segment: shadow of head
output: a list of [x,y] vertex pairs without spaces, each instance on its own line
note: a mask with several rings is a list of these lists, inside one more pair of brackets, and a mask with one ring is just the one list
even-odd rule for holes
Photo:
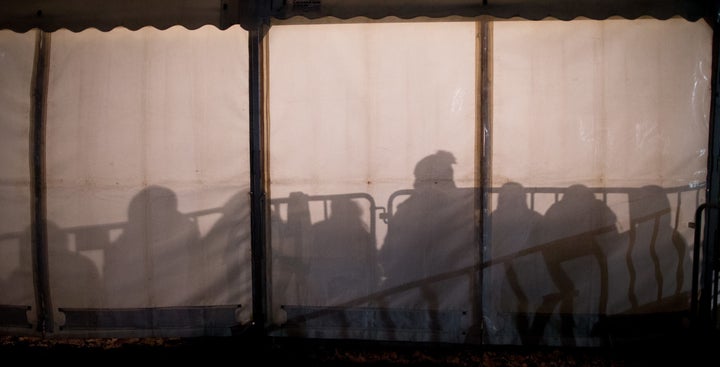
[[456,159],[452,153],[442,150],[423,158],[416,164],[414,171],[415,178],[414,187],[417,189],[433,187],[444,188],[455,188],[454,177],[454,173],[452,165],[456,163]]

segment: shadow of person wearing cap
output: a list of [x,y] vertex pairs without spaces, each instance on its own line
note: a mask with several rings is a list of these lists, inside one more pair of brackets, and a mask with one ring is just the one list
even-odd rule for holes
[[[474,218],[474,191],[458,189],[455,183],[453,166],[456,162],[455,157],[448,151],[440,151],[422,158],[414,168],[414,189],[409,197],[398,205],[397,212],[388,220],[388,230],[382,247],[379,253],[379,261],[385,278],[383,285],[384,290],[400,289],[381,302],[392,308],[422,310],[427,316],[422,319],[425,325],[414,325],[433,331],[433,337],[446,328],[458,327],[441,322],[441,311],[467,311],[468,306],[472,303],[474,271],[472,267],[476,262],[477,249],[475,244],[476,228]],[[392,320],[385,318],[390,327],[402,327],[403,320]]]

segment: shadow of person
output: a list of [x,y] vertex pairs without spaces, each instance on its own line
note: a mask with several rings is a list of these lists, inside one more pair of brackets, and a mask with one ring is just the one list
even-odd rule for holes
[[76,252],[70,250],[67,234],[54,223],[50,222],[47,225],[47,233],[49,256],[48,261],[51,297],[54,307],[85,308],[99,307],[101,302],[101,284],[99,271],[95,263],[87,257]]
[[[561,200],[552,205],[545,214],[539,232],[539,237],[542,244],[542,254],[548,273],[558,292],[545,295],[534,317],[531,333],[534,339],[539,340],[554,310],[559,304],[560,328],[560,336],[563,345],[575,345],[575,335],[574,304],[579,293],[578,287],[592,287],[596,280],[589,269],[566,270],[565,266],[569,266],[571,261],[587,256],[594,257],[599,267],[599,278],[600,290],[597,314],[601,316],[605,315],[608,298],[608,271],[607,260],[601,247],[601,237],[617,235],[616,216],[604,202],[595,198],[594,194],[584,185],[574,185],[567,188]],[[593,295],[585,295],[581,302],[587,301]]]
[[[250,239],[250,205],[248,193],[244,191],[237,193],[230,198],[221,209],[221,216],[202,239],[201,246],[205,254],[204,258],[213,262],[207,263],[203,266],[212,266],[221,265],[223,275],[209,280],[209,284],[203,285],[193,297],[196,305],[213,304],[240,304],[249,306],[251,292]],[[197,269],[196,273],[204,269]]]
[[311,260],[308,266],[308,284],[315,303],[322,306],[331,306],[350,301],[356,298],[365,297],[374,292],[378,283],[377,259],[375,242],[362,218],[362,210],[358,203],[348,198],[336,198],[331,201],[330,214],[328,218],[313,225],[311,229],[313,238]]
[[[438,318],[438,310],[466,311],[472,303],[473,291],[476,287],[474,266],[479,252],[475,245],[474,190],[458,189],[455,184],[453,166],[456,158],[450,153],[443,150],[419,160],[414,169],[414,190],[406,200],[399,204],[396,213],[389,219],[387,234],[378,256],[384,276],[383,288],[391,295],[382,300],[383,304],[391,308],[422,310],[427,313],[426,325],[412,325],[412,327],[423,327],[435,331],[442,331],[443,327],[454,327],[458,325],[443,325]],[[385,321],[391,323],[390,327],[407,327],[394,321]]]
[[[82,308],[99,307],[101,298],[101,287],[99,270],[94,262],[89,258],[70,249],[70,245],[67,233],[51,221],[46,224],[46,235],[48,246],[48,276],[51,306],[55,309],[62,307],[73,308]],[[27,227],[22,233],[20,238],[19,267],[13,271],[7,281],[8,288],[4,290],[3,301],[16,305],[35,305],[35,299],[33,265],[32,257],[34,252],[31,236],[31,228]]]
[[[503,185],[498,191],[497,208],[490,214],[491,236],[490,261],[492,265],[486,280],[490,287],[485,293],[490,309],[486,311],[494,321],[496,332],[503,335],[489,336],[503,339],[505,343],[517,343],[527,337],[529,324],[529,297],[534,296],[533,291],[538,288],[535,284],[538,280],[535,263],[537,253],[524,254],[523,252],[538,245],[537,228],[541,223],[542,215],[528,207],[526,193],[522,185],[514,182],[510,182]],[[515,325],[516,335],[509,331],[500,330],[506,317]]]
[[[18,240],[18,266],[11,271],[4,284],[5,286],[1,289],[0,300],[7,305],[15,305],[32,306],[35,311],[35,300],[33,266],[33,255],[34,251],[31,239],[31,228],[29,227],[20,233]],[[34,312],[30,312],[29,315],[34,315]]]
[[287,320],[294,321],[296,309],[287,309],[286,306],[308,306],[311,301],[308,289],[307,271],[308,267],[307,258],[312,240],[312,225],[309,204],[309,196],[301,192],[291,192],[287,200],[286,221],[281,216],[281,210],[279,205],[270,206],[270,231],[269,236],[271,247],[271,272],[272,286],[270,290],[273,303],[273,318],[281,323]]
[[326,219],[316,223],[311,228],[312,243],[309,251],[307,265],[307,283],[310,304],[325,307],[340,306],[329,314],[338,321],[337,326],[342,336],[347,338],[352,318],[345,308],[350,303],[354,307],[363,305],[355,300],[366,297],[375,291],[378,283],[378,277],[375,241],[362,218],[363,211],[358,203],[346,197],[331,199],[330,214]]
[[[637,312],[642,307],[646,311],[663,312],[687,309],[687,297],[682,296],[686,278],[685,274],[690,268],[690,258],[687,254],[688,248],[687,244],[680,234],[671,224],[672,213],[668,197],[663,188],[655,185],[648,185],[631,192],[629,197],[630,223],[630,244],[627,255],[630,278],[628,294],[632,309]],[[654,272],[648,271],[654,268]]]
[[160,186],[149,186],[137,193],[131,200],[128,210],[128,220],[119,238],[113,242],[105,253],[105,284],[107,305],[112,308],[133,307],[161,307],[190,305],[194,291],[198,288],[195,280],[197,276],[191,270],[198,267],[191,264],[197,257],[197,249],[199,245],[199,230],[195,221],[178,211],[177,195],[171,190]]

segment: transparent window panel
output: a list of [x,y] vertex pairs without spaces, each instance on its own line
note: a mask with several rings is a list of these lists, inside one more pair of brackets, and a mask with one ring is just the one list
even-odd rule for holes
[[[70,330],[81,315],[64,312],[73,309],[181,309],[157,316],[153,325],[133,324],[140,331],[167,326],[170,333],[176,325],[197,326],[201,333],[212,333],[220,313],[242,322],[250,320],[250,265],[247,32],[236,26],[223,31],[208,26],[192,31],[177,26],[163,31],[150,28],[133,31],[119,28],[105,33],[93,29],[75,33],[63,30],[52,33],[47,131],[47,206],[50,234],[50,268],[52,299],[61,327],[64,318],[69,318],[63,330]],[[227,310],[202,319],[198,325],[193,307],[227,306]],[[123,328],[122,322],[94,327]],[[152,311],[144,311],[135,316],[143,318]]]
[[472,22],[395,23],[291,25],[272,26],[269,33],[269,158],[272,226],[271,237],[271,321],[287,325],[289,330],[306,336],[375,338],[399,340],[462,340],[472,321],[476,266],[479,255],[475,229],[476,105],[476,24]]
[[634,20],[514,21],[498,21],[493,24],[493,87],[492,156],[493,210],[485,230],[491,234],[486,253],[494,260],[485,273],[484,313],[488,320],[488,342],[592,345],[618,325],[619,315],[680,312],[688,310],[693,232],[686,224],[692,221],[695,208],[704,201],[709,115],[712,30],[704,21],[638,19]]
[[0,112],[0,182],[0,306],[0,329],[7,327],[20,328],[30,330],[28,322],[35,323],[36,312],[32,265],[32,246],[30,238],[31,208],[30,148],[30,127],[32,123],[32,106],[33,70],[37,32],[31,31],[22,34],[9,31],[0,31]]

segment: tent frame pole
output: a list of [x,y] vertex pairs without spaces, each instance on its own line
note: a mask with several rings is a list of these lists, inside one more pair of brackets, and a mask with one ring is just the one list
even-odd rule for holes
[[30,244],[32,251],[32,262],[33,280],[36,306],[37,330],[43,334],[53,331],[53,317],[49,281],[46,198],[45,132],[50,48],[51,34],[44,31],[38,31],[37,35],[33,75],[32,80],[32,100],[30,138],[31,210],[31,223]]
[[266,60],[264,41],[269,28],[266,22],[260,21],[249,30],[249,103],[250,167],[251,177],[250,181],[251,211],[250,220],[251,226],[252,304],[252,325],[254,335],[265,335],[267,327],[268,299],[268,283],[267,279],[268,269],[266,235],[267,202],[266,197],[267,190],[265,128],[264,64]]
[[[712,98],[709,125],[708,159],[707,168],[706,198],[707,208],[705,216],[704,240],[696,241],[693,246],[704,247],[703,259],[694,259],[695,262],[702,261],[702,273],[700,277],[700,294],[698,315],[692,315],[698,318],[700,329],[704,331],[718,330],[717,317],[713,312],[717,312],[717,307],[713,302],[713,286],[718,269],[718,242],[719,238],[718,229],[720,222],[720,212],[716,209],[720,199],[720,127],[720,77],[720,35],[718,31],[720,27],[720,8],[716,5],[713,10],[714,18],[706,19],[713,29],[711,94]],[[695,298],[691,302],[699,302]]]

